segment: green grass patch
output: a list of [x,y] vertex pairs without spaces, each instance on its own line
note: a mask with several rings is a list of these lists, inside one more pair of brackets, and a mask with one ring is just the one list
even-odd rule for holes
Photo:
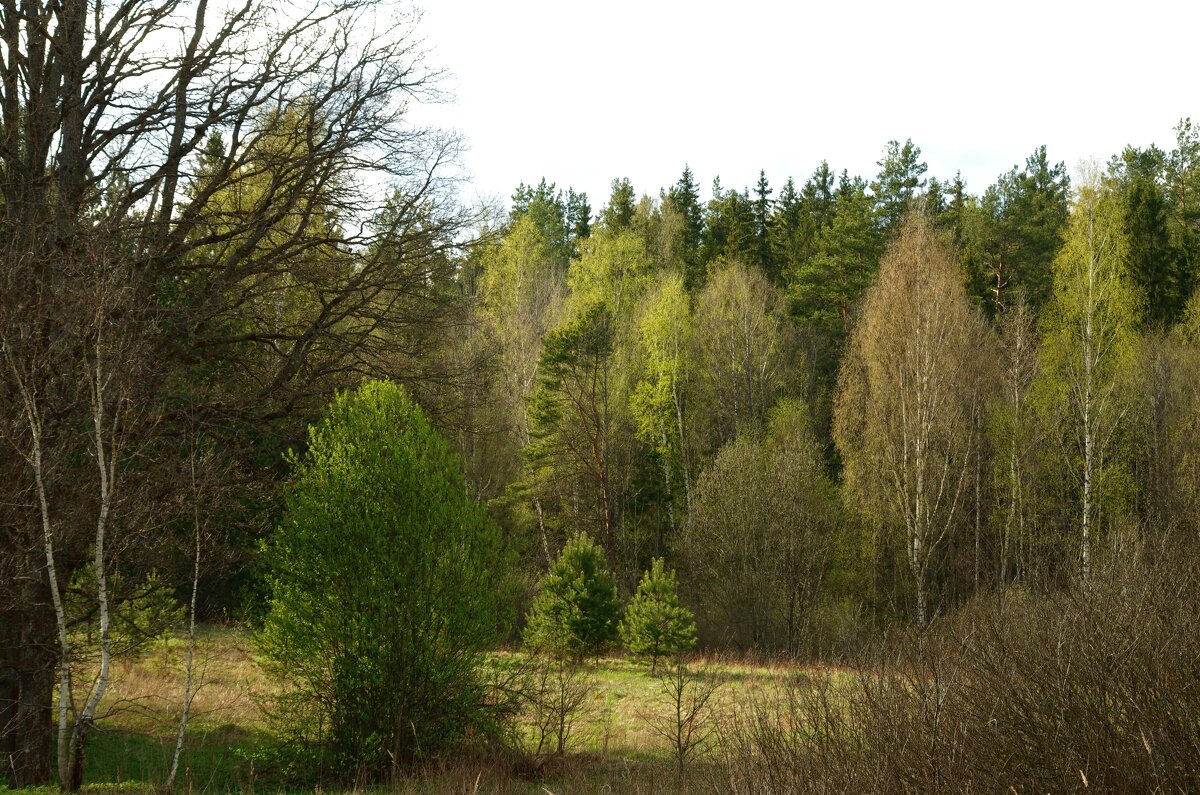
[[[531,793],[560,792],[683,792],[669,744],[654,727],[670,725],[672,707],[661,679],[651,674],[648,664],[623,656],[609,656],[587,664],[588,696],[577,715],[566,757],[558,757],[546,751],[537,759],[520,753],[497,759],[456,760],[431,764],[376,792],[463,792]],[[198,634],[196,677],[199,683],[177,779],[177,792],[283,792],[285,786],[267,761],[276,742],[263,718],[261,703],[274,689],[257,666],[249,634],[237,628],[206,626]],[[85,766],[85,793],[152,792],[165,780],[173,753],[181,701],[186,642],[174,637],[155,644],[136,659],[118,660],[97,724],[98,730],[90,735]],[[798,676],[851,676],[843,672],[807,671],[790,665],[696,658],[689,665],[719,684],[709,707],[712,720],[782,696],[785,679]],[[495,652],[490,663],[501,669],[529,662],[522,652]],[[521,715],[517,730],[530,743],[535,732],[529,715]],[[690,766],[702,771],[709,764],[701,753]],[[53,787],[19,791],[23,794],[58,792]]]

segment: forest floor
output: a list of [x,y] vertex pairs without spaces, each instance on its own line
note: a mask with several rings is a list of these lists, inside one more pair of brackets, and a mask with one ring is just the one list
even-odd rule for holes
[[[554,754],[554,736],[540,754],[534,754],[539,734],[531,715],[523,715],[519,729],[526,752],[506,759],[461,759],[448,764],[432,765],[395,784],[372,791],[410,793],[510,793],[695,792],[700,778],[713,782],[712,743],[692,756],[681,777],[668,735],[674,730],[673,705],[663,678],[652,675],[648,665],[617,656],[602,658],[589,667],[587,691],[563,755]],[[276,742],[265,712],[273,686],[256,663],[250,634],[235,628],[208,625],[199,630],[195,662],[196,692],[176,786],[176,792],[280,792],[286,789],[267,761]],[[186,641],[175,639],[158,642],[135,658],[118,661],[87,749],[85,792],[136,793],[157,791],[166,777],[175,744],[182,701]],[[780,696],[785,678],[797,675],[847,675],[762,661],[696,658],[688,666],[716,684],[702,727],[711,731],[737,712]],[[522,659],[519,653],[501,652],[492,659],[502,666]]]

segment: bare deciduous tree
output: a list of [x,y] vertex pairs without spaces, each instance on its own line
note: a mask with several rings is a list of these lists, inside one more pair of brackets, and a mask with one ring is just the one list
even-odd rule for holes
[[969,304],[954,253],[933,228],[924,214],[910,213],[882,263],[878,281],[869,289],[843,361],[835,404],[834,437],[845,462],[845,482],[852,500],[884,526],[903,530],[907,564],[915,584],[917,622],[923,626],[928,618],[929,567],[936,553],[960,521],[976,438],[972,426],[976,372],[972,362],[988,352],[979,350],[981,321]]
[[[381,8],[358,0],[323,0],[311,6],[246,1],[215,11],[206,0],[0,3],[0,337],[6,349],[0,403],[15,498],[5,509],[0,609],[0,743],[6,775],[18,787],[50,780],[51,679],[72,661],[61,637],[61,590],[91,557],[103,616],[105,561],[143,523],[147,495],[169,504],[171,442],[193,423],[246,461],[257,431],[291,418],[296,429],[331,390],[370,375],[400,375],[416,392],[435,391],[458,375],[424,357],[443,329],[461,320],[452,310],[453,257],[472,218],[457,207],[446,169],[458,151],[456,138],[408,124],[407,103],[435,95],[437,74],[425,65],[411,17],[386,18]],[[85,696],[69,740],[80,750],[103,684]],[[83,767],[61,755],[62,786],[77,786]],[[246,465],[239,478],[257,477]]]

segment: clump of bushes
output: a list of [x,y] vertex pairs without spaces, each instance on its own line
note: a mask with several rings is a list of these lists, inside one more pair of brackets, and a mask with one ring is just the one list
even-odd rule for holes
[[785,699],[760,705],[726,729],[722,789],[745,793],[788,791],[933,792],[1195,791],[1200,785],[1200,565],[1194,552],[1150,550],[1128,543],[1082,582],[1063,592],[1033,595],[1020,590],[973,604],[921,635],[897,639],[846,680],[815,677],[794,680]]
[[277,729],[291,740],[297,770],[342,780],[375,781],[393,778],[406,766],[458,747],[471,732],[488,733],[498,729],[499,705],[481,679],[482,652],[494,642],[503,623],[495,596],[505,571],[498,533],[464,488],[459,459],[399,385],[375,381],[335,398],[321,424],[311,428],[308,451],[291,459],[294,476],[281,525],[265,551],[271,599],[258,643],[268,671],[287,687],[273,706]]

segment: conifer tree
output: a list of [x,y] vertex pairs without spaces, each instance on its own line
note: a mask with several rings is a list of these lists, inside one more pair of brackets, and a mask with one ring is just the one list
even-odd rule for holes
[[609,569],[603,548],[598,545],[585,533],[580,533],[569,541],[539,584],[539,592],[528,613],[524,639],[531,648],[559,656],[580,658],[600,653],[617,638],[618,623],[621,610],[613,577]]
[[685,165],[684,171],[677,183],[666,192],[663,200],[684,218],[684,226],[682,240],[682,257],[685,269],[685,285],[690,293],[703,285],[705,275],[700,251],[704,230],[704,213],[699,201],[699,190],[690,168]]
[[651,658],[651,671],[656,673],[659,657],[678,657],[693,647],[696,641],[696,625],[691,611],[679,602],[675,573],[666,569],[662,558],[655,558],[649,571],[645,573],[619,627],[621,637],[627,649],[634,655]]
[[902,145],[896,140],[888,142],[884,157],[877,163],[881,170],[870,186],[876,202],[880,225],[883,230],[889,232],[895,229],[910,202],[927,184],[923,178],[928,166],[920,160],[921,150],[909,139]]

